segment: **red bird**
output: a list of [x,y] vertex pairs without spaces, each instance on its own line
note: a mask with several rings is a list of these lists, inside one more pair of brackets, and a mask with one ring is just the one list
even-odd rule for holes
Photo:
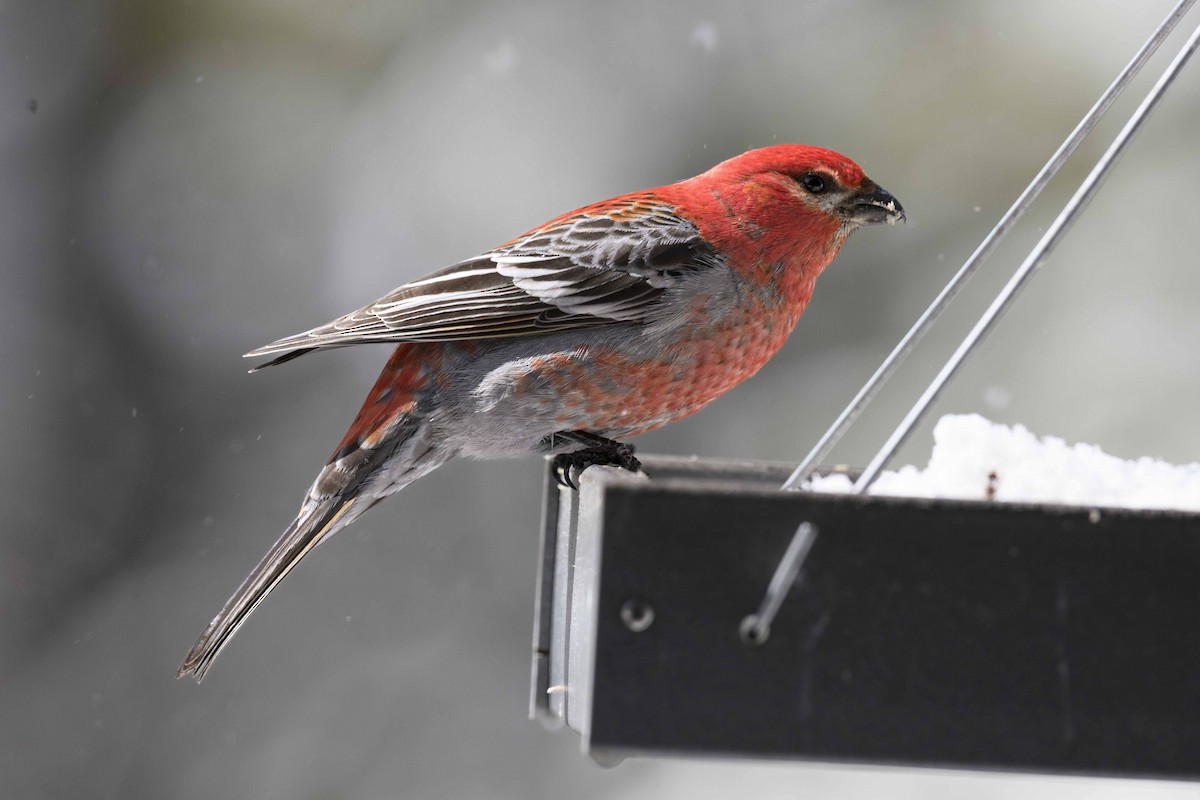
[[849,159],[826,149],[801,145],[778,145],[748,152],[683,182],[605,200],[562,215],[501,246],[401,287],[366,307],[312,330],[276,341],[246,355],[279,355],[267,367],[315,350],[372,342],[400,342],[336,451],[307,493],[298,515],[201,635],[177,672],[201,680],[222,648],[262,600],[312,548],[384,498],[456,456],[491,458],[553,453],[560,481],[571,486],[585,467],[601,463],[637,470],[641,467],[624,439],[690,415],[759,370],[784,342],[809,301],[817,278],[857,227],[905,219],[902,206]]

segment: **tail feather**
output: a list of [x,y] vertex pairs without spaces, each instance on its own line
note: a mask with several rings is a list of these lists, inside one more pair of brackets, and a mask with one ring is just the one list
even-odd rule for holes
[[313,547],[350,521],[344,518],[359,498],[330,497],[316,503],[306,502],[306,507],[286,530],[220,610],[190,650],[177,672],[177,678],[193,673],[197,683],[201,681],[223,648],[262,601]]
[[[177,678],[191,673],[200,682],[220,652],[255,609],[309,551],[365,512],[370,506],[445,462],[455,453],[438,440],[436,432],[425,425],[424,415],[417,410],[416,395],[428,384],[428,372],[440,364],[441,345],[399,345],[334,454],[311,487],[299,514],[205,629],[177,671]],[[306,350],[299,350],[276,359],[276,364]]]
[[255,366],[248,370],[249,373],[254,373],[270,367],[279,365],[290,361],[311,352],[317,348],[300,348],[285,353],[273,359]]
[[[380,427],[376,438],[365,440],[350,435],[321,472],[309,491],[299,514],[216,615],[191,649],[177,672],[177,678],[190,673],[200,682],[219,653],[255,609],[304,556],[320,543],[350,523],[385,496],[401,488],[424,471],[436,467],[445,458],[435,459],[428,465],[413,460],[413,435],[419,427],[419,418],[401,411]],[[389,479],[381,483],[378,476],[386,469]]]

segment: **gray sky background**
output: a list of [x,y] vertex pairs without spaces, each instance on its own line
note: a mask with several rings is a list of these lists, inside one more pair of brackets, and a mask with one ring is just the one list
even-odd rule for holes
[[[784,461],[800,459],[1168,10],[1168,2],[521,2],[0,0],[0,477],[0,781],[9,797],[185,798],[646,797],[1119,798],[1136,788],[1129,783],[768,764],[638,760],[604,771],[580,756],[573,734],[549,734],[525,719],[541,464],[453,463],[381,506],[312,557],[261,607],[203,686],[173,680],[174,669],[200,629],[287,522],[386,358],[387,347],[320,354],[250,377],[240,353],[354,309],[399,284],[503,241],[557,213],[606,196],[678,180],[751,147],[796,140],[847,153],[905,204],[907,226],[857,233],[825,277],[791,341],[762,373],[698,415],[636,441],[642,451]],[[1200,68],[1192,66],[1057,254],[939,404],[938,413],[971,411],[1129,457],[1197,461],[1200,329],[1195,187],[1200,184]],[[864,463],[1049,222],[1195,23],[1185,23],[835,456],[837,462]],[[1137,783],[1140,797],[1185,797],[1186,786]],[[927,423],[900,460],[923,464],[930,445]]]

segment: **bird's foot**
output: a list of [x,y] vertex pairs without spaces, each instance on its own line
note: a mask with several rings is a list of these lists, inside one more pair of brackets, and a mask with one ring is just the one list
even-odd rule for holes
[[587,467],[599,465],[620,467],[632,472],[643,472],[641,464],[634,454],[634,447],[621,442],[580,431],[554,435],[560,442],[562,437],[588,446],[583,449],[556,455],[553,460],[553,467],[556,481],[561,485],[578,491],[578,478]]

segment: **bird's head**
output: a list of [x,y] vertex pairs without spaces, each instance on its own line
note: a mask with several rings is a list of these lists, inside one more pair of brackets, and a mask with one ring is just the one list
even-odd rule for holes
[[723,251],[743,254],[739,268],[745,274],[761,272],[764,279],[785,276],[801,296],[810,291],[812,283],[837,254],[849,233],[863,226],[905,220],[905,212],[895,197],[868,178],[857,164],[836,152],[814,146],[786,144],[752,150],[726,161],[696,177],[671,187],[680,205],[696,223],[704,237]]
[[753,150],[719,164],[695,180],[723,187],[722,196],[751,222],[784,222],[789,217],[822,217],[840,223],[848,232],[862,226],[883,223],[894,224],[905,219],[905,212],[897,199],[869,178],[855,162],[831,150],[806,145],[782,144]]

